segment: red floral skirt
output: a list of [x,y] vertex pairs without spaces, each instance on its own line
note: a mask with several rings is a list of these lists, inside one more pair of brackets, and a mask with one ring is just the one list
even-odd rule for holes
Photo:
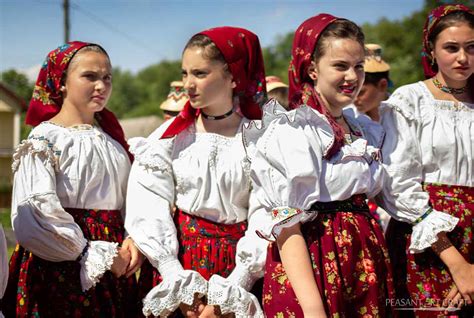
[[[383,234],[381,229],[377,222],[370,214],[365,199],[365,195],[355,195],[350,200],[324,203],[317,203],[310,208],[319,212],[315,220],[302,225],[302,232],[307,244],[313,264],[314,274],[328,317],[386,317],[390,311],[386,300],[394,296],[392,272]],[[273,243],[269,246],[266,264],[266,270],[264,279],[263,304],[266,317],[303,317],[303,313],[280,260],[277,244]]]
[[[430,249],[418,254],[411,254],[408,250],[411,239],[412,225],[391,219],[387,233],[387,240],[394,269],[395,284],[398,303],[409,303],[411,307],[442,307],[442,300],[446,297],[450,290],[455,285],[447,268],[437,255]],[[424,184],[423,189],[430,194],[430,205],[436,210],[448,213],[460,219],[455,229],[447,234],[452,243],[470,264],[474,264],[473,226],[474,222],[474,188],[458,186]],[[446,317],[442,312],[430,311],[415,311],[415,317]],[[456,314],[460,316],[474,317],[474,306],[468,306]],[[413,315],[413,312],[404,311],[404,313]]]
[[[215,223],[200,217],[190,215],[180,210],[177,210],[174,218],[177,230],[179,245],[179,250],[178,257],[184,269],[198,271],[207,281],[214,273],[226,278],[231,273],[235,266],[235,258],[238,240],[244,236],[247,225],[246,221],[230,225]],[[144,298],[149,291],[162,280],[157,270],[147,261],[142,265],[139,281],[140,297]]]
[[[85,292],[81,291],[80,276],[80,264],[76,261],[54,262],[47,261],[36,256],[22,247],[18,244],[11,258],[8,285],[3,301],[5,317],[136,317],[140,311],[140,304],[137,294],[136,281],[134,276],[127,278],[117,278],[108,270],[96,286]],[[66,209],[73,217],[82,230],[85,238],[89,240],[99,240],[122,243],[124,230],[121,211]]]

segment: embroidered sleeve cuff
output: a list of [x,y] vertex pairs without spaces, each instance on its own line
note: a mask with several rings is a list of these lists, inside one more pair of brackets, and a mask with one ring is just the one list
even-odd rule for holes
[[429,209],[425,215],[418,219],[416,225],[414,225],[409,249],[412,254],[423,252],[425,249],[429,247],[438,240],[438,234],[442,232],[450,232],[455,228],[459,220],[459,219],[450,215],[449,214]]
[[172,277],[174,276],[180,272],[184,271],[184,269],[178,259],[174,258],[169,259],[165,260],[160,260],[157,265],[153,264],[158,270],[160,274],[163,278]]
[[118,253],[118,243],[107,242],[103,241],[89,241],[89,246],[79,261],[81,265],[80,277],[81,281],[82,290],[85,291],[96,285],[105,272],[111,268],[115,257]]
[[181,270],[170,276],[163,276],[163,281],[152,289],[143,300],[143,314],[146,316],[152,315],[158,317],[166,317],[175,311],[181,303],[193,305],[194,295],[198,293],[198,297],[202,297],[207,295],[208,283],[199,273],[189,270]]
[[257,298],[252,294],[243,288],[237,285],[233,281],[224,278],[218,275],[214,275],[209,279],[208,296],[208,304],[211,305],[219,306],[222,314],[234,313],[236,318],[253,317],[264,317],[263,312]]
[[[300,209],[287,207],[278,207],[271,210],[272,220],[272,226],[266,230],[258,231],[257,230],[257,234],[262,238],[273,241],[275,239],[279,236],[283,228],[290,227],[298,223],[299,222],[303,223],[313,219],[317,216],[317,212],[311,211],[305,211]],[[270,233],[267,232],[270,231]]]

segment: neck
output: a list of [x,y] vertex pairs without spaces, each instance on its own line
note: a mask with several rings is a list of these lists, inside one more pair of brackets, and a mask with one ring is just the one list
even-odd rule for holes
[[467,79],[461,81],[453,80],[444,75],[442,72],[438,72],[435,76],[441,84],[450,88],[457,88],[457,89],[465,87],[467,84]]
[[54,116],[52,120],[59,123],[64,126],[69,127],[69,126],[86,124],[93,125],[94,121],[94,117],[95,113],[91,112],[91,113],[87,112],[87,113],[79,111],[77,108],[70,104],[64,103],[61,108],[60,112],[55,116]]
[[380,118],[379,109],[377,108],[370,110],[365,113],[374,121],[379,122]]

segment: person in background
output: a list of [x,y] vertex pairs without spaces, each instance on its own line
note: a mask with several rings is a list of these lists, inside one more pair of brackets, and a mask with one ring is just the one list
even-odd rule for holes
[[183,82],[189,99],[180,114],[166,122],[147,138],[131,140],[131,147],[136,159],[132,167],[128,187],[126,229],[153,266],[141,267],[140,288],[148,293],[144,299],[143,314],[148,315],[167,316],[180,309],[182,314],[188,317],[212,317],[229,314],[238,317],[263,317],[258,298],[250,292],[256,280],[262,276],[267,242],[256,235],[255,229],[259,221],[250,213],[251,207],[249,166],[242,140],[243,125],[261,117],[261,106],[266,98],[265,77],[262,54],[258,37],[248,30],[234,27],[217,27],[195,34],[184,47],[182,59]]
[[266,79],[267,90],[269,99],[273,98],[281,105],[286,109],[288,110],[288,102],[289,104],[288,97],[288,85],[283,82],[279,77],[275,76],[266,76],[265,81]]
[[382,59],[382,49],[380,45],[376,44],[365,44],[366,55],[365,64],[364,63],[365,79],[364,84],[354,103],[358,113],[366,115],[376,122],[380,122],[379,108],[382,102],[388,98],[388,88],[390,83],[389,74],[390,66]]
[[105,108],[112,91],[112,68],[107,52],[97,44],[74,41],[63,45],[49,53],[39,73],[26,116],[26,123],[34,127],[27,139],[22,141],[14,152],[12,168],[14,173],[12,201],[12,226],[18,243],[11,258],[8,286],[2,305],[6,317],[132,317],[138,313],[138,304],[135,274],[141,263],[141,256],[131,238],[124,239],[123,217],[128,175],[133,157],[128,151],[123,132],[114,114]]
[[166,100],[160,105],[160,109],[163,110],[164,115],[163,117],[165,121],[173,117],[177,116],[184,106],[188,100],[182,81],[174,81],[170,83],[170,91],[168,95]]
[[381,107],[381,121],[387,133],[382,153],[389,177],[384,185],[382,207],[389,212],[404,214],[420,213],[419,223],[413,226],[392,219],[387,230],[387,240],[395,271],[397,298],[415,303],[421,309],[415,312],[415,317],[444,317],[443,311],[429,311],[448,307],[463,308],[454,314],[461,317],[472,317],[474,313],[472,302],[474,295],[474,243],[473,239],[474,209],[474,22],[474,10],[462,5],[443,5],[433,10],[427,18],[423,33],[423,50],[422,61],[426,80],[399,87]]

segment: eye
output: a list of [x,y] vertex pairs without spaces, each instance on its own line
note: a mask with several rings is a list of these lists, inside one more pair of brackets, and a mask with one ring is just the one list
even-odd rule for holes
[[103,77],[104,81],[111,82],[112,80],[112,75],[110,74],[108,74]]
[[348,66],[346,64],[342,63],[336,63],[335,65],[334,63],[334,67],[338,70],[343,71],[348,69]]
[[457,52],[459,49],[459,47],[455,45],[448,45],[444,47],[445,50],[451,53]]
[[92,73],[85,73],[83,76],[87,79],[93,81],[96,79],[96,74]]
[[184,69],[183,71],[182,69],[181,74],[183,78],[187,76],[187,73]]
[[202,78],[206,76],[207,74],[207,72],[199,70],[195,70],[194,72],[193,70],[193,75],[199,78]]
[[470,44],[468,44],[466,48],[467,49],[465,49],[468,54],[474,54],[474,43]]
[[358,64],[354,67],[358,70],[364,70],[364,64]]

